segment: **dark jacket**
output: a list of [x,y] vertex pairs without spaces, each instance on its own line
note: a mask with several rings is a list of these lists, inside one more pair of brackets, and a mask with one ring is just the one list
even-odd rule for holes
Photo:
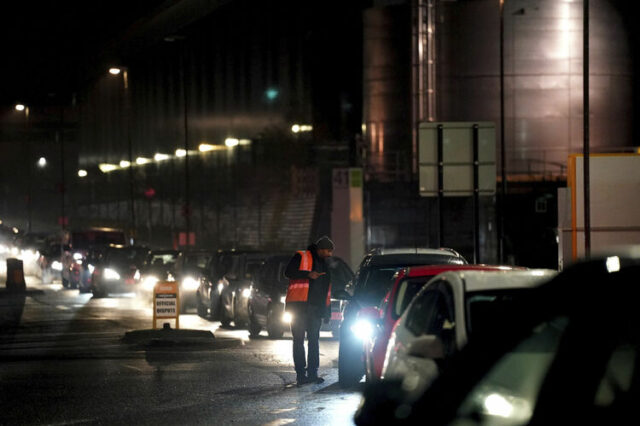
[[[309,289],[307,302],[291,302],[287,304],[287,308],[297,309],[311,306],[316,309],[309,310],[315,312],[321,317],[329,319],[331,316],[331,308],[326,303],[331,281],[329,268],[325,260],[319,257],[317,253],[317,248],[314,243],[307,248],[311,253],[313,257],[313,261],[312,270],[319,273],[326,273],[316,279],[309,279]],[[284,275],[289,279],[302,279],[309,278],[309,271],[299,271],[301,259],[301,255],[296,252],[289,262]]]

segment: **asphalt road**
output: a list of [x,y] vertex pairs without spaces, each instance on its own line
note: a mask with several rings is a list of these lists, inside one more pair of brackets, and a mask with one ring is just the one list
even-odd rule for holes
[[43,285],[34,277],[27,277],[27,294],[17,296],[4,292],[4,276],[0,279],[0,424],[217,424],[282,425],[289,424],[330,425],[353,424],[353,415],[360,401],[359,389],[343,390],[337,384],[338,342],[331,339],[330,333],[321,333],[319,374],[326,382],[296,387],[291,357],[291,340],[288,332],[282,340],[269,340],[266,335],[250,340],[247,331],[219,328],[219,323],[202,319],[192,311],[180,316],[180,327],[184,329],[212,331],[214,339],[125,339],[126,332],[152,328],[152,307],[129,293],[99,300],[57,284]]

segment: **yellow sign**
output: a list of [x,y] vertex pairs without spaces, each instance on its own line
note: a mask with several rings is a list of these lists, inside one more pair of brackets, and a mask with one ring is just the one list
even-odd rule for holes
[[174,328],[179,329],[179,290],[177,282],[158,282],[154,288],[153,329],[157,329],[157,320],[162,319],[175,319],[176,324]]

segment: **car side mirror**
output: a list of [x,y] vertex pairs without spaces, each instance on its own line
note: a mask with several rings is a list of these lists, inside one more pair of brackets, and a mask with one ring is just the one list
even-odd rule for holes
[[349,300],[353,297],[346,291],[344,290],[338,290],[332,295],[334,299]]
[[445,355],[445,350],[444,345],[439,336],[433,335],[424,335],[419,337],[409,344],[407,352],[409,356],[428,359],[443,359]]

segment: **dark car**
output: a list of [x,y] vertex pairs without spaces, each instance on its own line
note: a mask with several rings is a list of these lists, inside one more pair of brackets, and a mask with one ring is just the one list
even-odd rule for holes
[[228,327],[233,320],[235,327],[246,327],[249,321],[248,301],[251,294],[251,287],[253,282],[265,259],[273,253],[269,253],[254,251],[235,251],[221,252],[219,258],[219,264],[224,273],[224,279],[219,282],[222,284],[220,295],[219,318],[223,326]]
[[99,263],[95,267],[92,275],[90,288],[95,297],[102,297],[112,293],[136,292],[139,281],[140,270],[150,250],[146,247],[142,246],[117,246],[113,245],[106,249],[104,256]]
[[175,274],[174,278],[179,284],[181,311],[185,311],[189,308],[198,306],[197,299],[198,289],[202,280],[207,276],[207,267],[213,258],[217,257],[217,251],[203,249],[201,250],[192,250],[180,252],[174,267]]
[[[267,330],[269,337],[280,338],[288,328],[291,320],[290,316],[284,314],[285,300],[288,284],[288,280],[284,275],[288,263],[293,255],[283,254],[268,257],[256,276],[252,286],[252,291],[248,301],[249,306],[249,323],[248,328],[251,335],[258,335],[263,328]],[[353,279],[354,275],[350,268],[341,258],[333,256],[327,259],[328,266],[331,276],[331,293],[333,294],[344,289]],[[331,297],[332,318],[327,324],[323,323],[321,330],[331,331],[336,338],[339,332],[339,327],[342,317],[342,300]]]
[[79,270],[79,282],[78,286],[80,293],[85,293],[91,291],[91,283],[95,266],[101,262],[110,246],[96,245],[90,247],[84,251],[84,255],[76,260]]
[[344,308],[342,321],[340,327],[339,366],[339,381],[342,386],[352,386],[359,382],[365,373],[364,350],[364,343],[358,335],[351,329],[356,323],[359,312],[366,308],[375,307],[379,308],[384,298],[393,284],[393,277],[399,269],[410,266],[421,265],[450,264],[467,264],[466,260],[454,250],[442,248],[435,249],[418,248],[373,249],[362,260],[356,273],[353,284],[344,292],[333,294],[336,298],[349,299]]
[[275,255],[267,258],[255,276],[248,301],[248,328],[251,336],[257,335],[265,328],[270,338],[281,338],[284,332],[289,326],[289,322],[284,315],[284,303],[289,280],[284,275],[287,265],[291,258],[291,255]]
[[370,384],[365,388],[363,401],[355,419],[357,424],[405,424],[426,423],[432,425],[492,424],[509,425],[586,424],[640,424],[640,413],[637,408],[640,392],[640,311],[637,307],[640,266],[637,258],[612,256],[573,264],[526,298],[506,309],[490,311],[490,326],[475,331],[467,346],[443,364],[437,357],[442,351],[442,341],[435,334],[429,347],[423,348],[435,357],[440,375],[423,394],[411,397],[401,382],[383,382]]
[[166,249],[164,250],[153,250],[149,252],[148,256],[143,265],[140,272],[140,282],[139,291],[142,296],[147,297],[152,294],[155,286],[158,281],[175,281],[175,268],[180,252],[176,250]]

